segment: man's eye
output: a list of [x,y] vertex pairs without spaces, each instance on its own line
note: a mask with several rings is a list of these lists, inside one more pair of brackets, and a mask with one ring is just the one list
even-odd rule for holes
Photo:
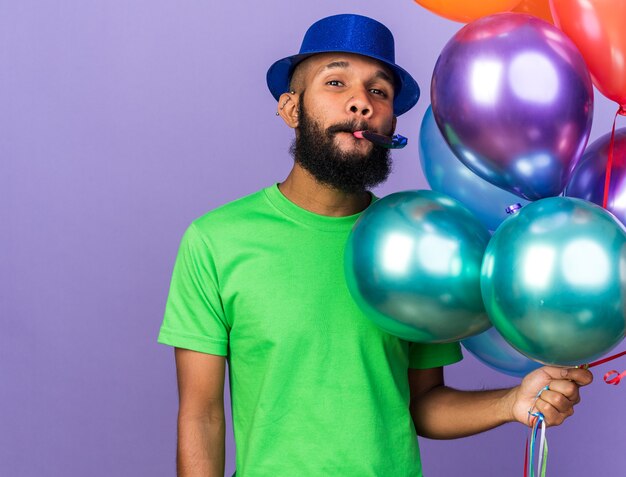
[[384,91],[379,89],[373,88],[374,89],[370,89],[370,93],[371,92],[374,94],[379,95],[383,97],[387,97],[387,95]]
[[335,80],[331,80],[326,83],[328,85],[335,86],[339,86],[343,84],[341,81]]

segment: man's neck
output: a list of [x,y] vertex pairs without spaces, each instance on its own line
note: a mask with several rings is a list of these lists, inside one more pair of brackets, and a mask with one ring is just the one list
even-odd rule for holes
[[287,199],[304,209],[317,214],[334,217],[348,216],[361,212],[371,204],[371,196],[368,192],[348,193],[318,183],[310,173],[296,163],[285,181],[279,184],[279,189]]

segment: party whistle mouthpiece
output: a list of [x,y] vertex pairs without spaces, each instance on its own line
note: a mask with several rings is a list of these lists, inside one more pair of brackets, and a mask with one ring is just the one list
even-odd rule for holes
[[375,144],[382,147],[392,149],[399,149],[403,148],[407,145],[408,139],[405,137],[397,134],[390,137],[376,133],[366,130],[362,131],[357,131],[353,132],[354,136],[360,139],[366,139]]

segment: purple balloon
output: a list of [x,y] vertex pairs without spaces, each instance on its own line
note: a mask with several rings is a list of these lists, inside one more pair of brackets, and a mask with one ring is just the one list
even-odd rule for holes
[[[592,143],[585,151],[581,160],[575,169],[565,192],[566,196],[580,198],[603,206],[606,168],[608,160],[611,133],[607,133]],[[614,214],[619,221],[626,226],[626,127],[615,131],[615,137],[607,209]]]
[[465,165],[482,178],[503,189],[530,200],[560,195],[583,152],[589,136],[593,112],[593,92],[591,80],[583,58],[571,40],[553,25],[528,15],[516,13],[503,13],[482,18],[465,26],[445,46],[435,66],[431,87],[431,97],[434,116],[441,132],[453,151]]

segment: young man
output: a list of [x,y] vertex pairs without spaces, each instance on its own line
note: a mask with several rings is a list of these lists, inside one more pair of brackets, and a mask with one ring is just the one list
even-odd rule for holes
[[180,476],[222,476],[224,471],[224,417],[223,396],[225,360],[229,361],[232,406],[237,454],[237,477],[326,476],[421,476],[421,468],[416,433],[433,438],[453,438],[474,434],[513,420],[525,423],[538,390],[549,384],[536,405],[551,426],[562,423],[579,400],[578,386],[591,382],[591,373],[581,369],[542,368],[528,375],[517,388],[466,393],[444,386],[442,366],[461,360],[459,344],[430,345],[412,344],[381,331],[362,315],[350,296],[343,277],[343,251],[348,235],[359,214],[375,199],[367,190],[387,179],[390,166],[389,151],[351,134],[366,129],[390,136],[395,129],[396,117],[414,106],[420,93],[412,76],[395,64],[393,38],[388,29],[372,19],[355,15],[339,15],[320,20],[307,31],[299,54],[277,61],[268,72],[268,86],[278,101],[278,115],[295,131],[294,166],[285,181],[216,209],[193,222],[184,236],[177,260],[159,341],[175,347],[180,403],[178,422],[178,470]]

